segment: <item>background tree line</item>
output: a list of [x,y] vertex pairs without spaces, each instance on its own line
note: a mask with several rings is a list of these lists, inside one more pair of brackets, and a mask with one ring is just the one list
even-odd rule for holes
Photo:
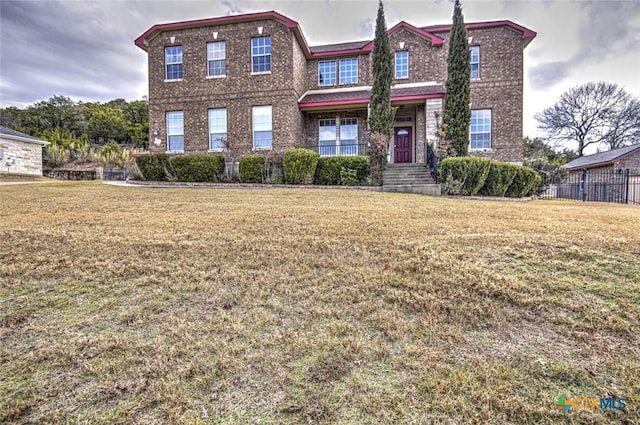
[[62,136],[72,139],[85,139],[96,145],[103,145],[111,141],[124,146],[146,148],[148,141],[148,102],[144,100],[136,100],[128,102],[123,99],[115,99],[105,103],[95,102],[75,102],[67,97],[56,95],[47,100],[41,101],[22,109],[13,106],[0,109],[0,125],[50,141],[49,138],[57,139]]
[[67,97],[56,95],[45,101],[38,102],[23,109],[12,107],[0,109],[0,125],[40,138],[49,142],[44,151],[44,158],[46,166],[54,168],[86,164],[90,165],[98,163],[105,166],[126,167],[131,164],[130,152],[146,149],[148,144],[148,100],[137,100],[129,102],[123,99],[115,99],[105,103],[95,102],[75,102]]

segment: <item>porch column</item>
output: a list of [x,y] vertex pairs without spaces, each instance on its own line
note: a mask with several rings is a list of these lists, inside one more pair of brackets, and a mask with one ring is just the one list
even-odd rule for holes
[[442,110],[443,102],[441,98],[435,98],[433,99],[427,99],[425,104],[426,116],[426,142],[432,145],[435,152],[437,149],[438,138],[437,135],[437,130],[442,118]]

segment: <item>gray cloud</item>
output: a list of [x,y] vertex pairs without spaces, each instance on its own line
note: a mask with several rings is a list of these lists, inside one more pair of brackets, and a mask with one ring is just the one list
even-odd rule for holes
[[[640,26],[631,19],[624,19],[627,17],[640,16],[640,2],[634,1],[585,1],[577,3],[579,12],[575,19],[580,19],[581,25],[577,36],[578,48],[576,52],[562,61],[543,62],[531,68],[530,75],[530,87],[535,90],[541,90],[555,85],[579,73],[581,68],[587,64],[600,63],[620,55],[624,55],[637,50],[637,35],[640,31]],[[563,40],[559,39],[555,48],[561,48]],[[543,55],[539,48],[535,53]],[[640,72],[640,68],[635,71]]]
[[[147,54],[132,43],[135,39],[154,24],[268,10],[276,10],[298,21],[310,45],[315,45],[369,39],[374,33],[377,0],[206,0],[184,1],[148,0],[97,0],[87,1],[65,0],[0,0],[0,108],[12,105],[22,107],[58,94],[85,101],[107,101],[115,98],[138,99],[147,93]],[[640,1],[595,1],[573,2],[557,1],[467,0],[464,11],[466,21],[509,19],[537,31],[539,37],[524,51],[528,79],[525,91],[525,128],[528,119],[526,107],[532,113],[540,106],[549,102],[550,86],[572,86],[581,75],[584,67],[595,63],[601,66],[602,80],[616,74],[636,92],[640,92],[637,69],[621,74],[619,69],[640,68],[637,46],[640,32]],[[402,19],[417,26],[450,23],[452,7],[448,0],[385,0],[385,10],[388,28]],[[570,25],[574,30],[562,33]]]

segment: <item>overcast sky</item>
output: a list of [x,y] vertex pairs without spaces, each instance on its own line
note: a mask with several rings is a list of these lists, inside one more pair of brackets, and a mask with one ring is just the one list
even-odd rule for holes
[[[378,0],[322,0],[268,1],[233,0],[172,1],[143,0],[135,1],[97,0],[92,1],[62,0],[21,1],[0,0],[0,107],[14,106],[23,107],[58,94],[82,101],[106,101],[117,98],[140,99],[148,93],[147,54],[134,45],[134,40],[154,24],[274,9],[298,22],[309,44],[313,45],[373,38]],[[524,134],[530,136],[538,134],[533,114],[556,102],[561,93],[571,87],[588,81],[605,80],[620,84],[636,96],[640,96],[640,0],[609,1],[485,0],[466,0],[464,4],[465,22],[508,19],[536,31],[538,35],[525,51],[524,116]],[[385,9],[388,28],[403,20],[417,26],[451,23],[452,5],[448,0],[385,0]]]

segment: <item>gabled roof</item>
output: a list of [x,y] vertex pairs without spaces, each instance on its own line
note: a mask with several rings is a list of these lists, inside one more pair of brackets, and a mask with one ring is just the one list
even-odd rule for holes
[[564,167],[569,170],[600,167],[603,166],[616,163],[623,158],[637,152],[640,153],[640,144],[633,145],[617,149],[580,157],[566,164]]
[[[272,19],[282,23],[293,32],[305,55],[309,59],[341,55],[360,54],[366,54],[373,50],[373,40],[366,40],[309,47],[298,23],[291,19],[273,10],[272,11],[234,15],[213,18],[158,24],[153,26],[135,40],[136,45],[146,51],[151,40],[166,31],[203,27],[233,23],[249,22],[268,19]],[[433,46],[442,46],[444,42],[443,38],[437,35],[438,32],[450,32],[451,24],[418,28],[402,20],[387,31],[390,35],[401,29],[406,29],[415,33],[430,41]],[[522,33],[525,40],[525,46],[536,36],[535,32],[508,20],[471,23],[466,24],[466,29],[486,28],[506,26]]]
[[153,26],[135,40],[135,45],[146,51],[148,46],[148,42],[160,34],[165,31],[204,27],[232,23],[250,22],[259,20],[272,19],[281,22],[293,31],[299,43],[308,57],[310,53],[307,43],[297,22],[273,10],[271,11],[219,17],[159,24]]
[[[373,40],[369,40],[365,41],[360,41],[311,47],[312,57],[329,56],[363,53],[368,53],[372,51],[374,46]],[[423,29],[414,26],[404,21],[403,20],[387,31],[390,36],[401,29],[406,29],[430,41],[431,44],[435,46],[442,46],[444,41],[442,38]]]
[[[326,108],[352,106],[365,107],[370,102],[371,90],[371,85],[351,88],[341,89],[330,89],[310,90],[304,94],[298,103],[300,109],[321,109]],[[429,98],[439,98],[443,97],[445,91],[443,86],[439,84],[399,84],[391,87],[391,102],[401,102],[422,101]]]
[[[537,33],[525,27],[508,20],[499,20],[497,21],[474,22],[465,24],[465,28],[468,30],[475,29],[491,28],[505,26],[522,33],[525,40],[525,47],[536,37]],[[434,33],[445,32],[449,32],[451,29],[451,24],[446,25],[439,25],[422,27],[423,30]]]
[[26,134],[0,125],[0,135],[10,139],[26,142],[38,144],[45,145],[49,144],[49,142],[43,140]]

